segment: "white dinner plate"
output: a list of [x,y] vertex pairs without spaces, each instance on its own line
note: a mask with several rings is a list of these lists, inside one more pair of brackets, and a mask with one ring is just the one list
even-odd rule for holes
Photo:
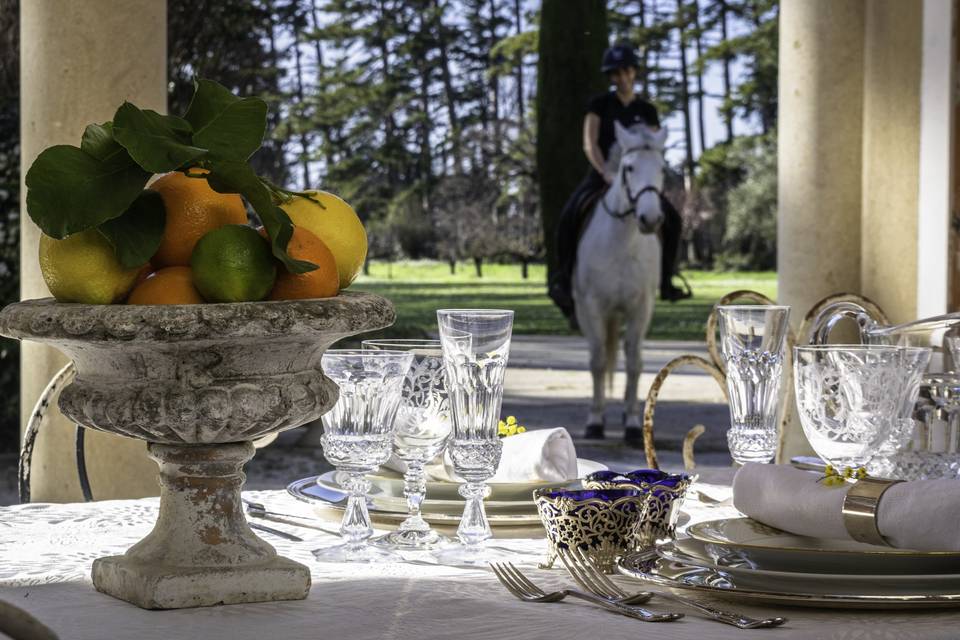
[[764,525],[749,518],[728,518],[697,523],[688,527],[685,532],[689,536],[708,544],[719,550],[731,550],[758,568],[780,571],[799,571],[815,573],[891,575],[944,574],[960,573],[960,552],[944,551],[919,551],[869,545],[851,540],[824,539],[792,534]]
[[[760,589],[782,589],[799,592],[813,592],[879,594],[902,591],[920,593],[934,592],[938,593],[960,591],[960,575],[952,574],[912,575],[908,574],[876,575],[841,573],[824,573],[801,571],[776,571],[757,568],[736,552],[720,550],[692,537],[663,544],[657,548],[658,555],[668,561],[707,568],[733,576],[738,586]],[[720,551],[720,560],[713,560],[718,551]]]
[[[596,471],[608,470],[607,466],[595,461],[578,458],[578,476],[565,482],[487,483],[490,490],[488,501],[505,501],[532,500],[532,492],[537,489],[552,486],[565,485]],[[397,472],[382,468],[375,474],[369,474],[367,477],[376,489],[386,496],[403,498],[403,475]],[[426,483],[426,491],[428,499],[458,501],[462,503],[463,499],[458,492],[460,484],[431,480]]]

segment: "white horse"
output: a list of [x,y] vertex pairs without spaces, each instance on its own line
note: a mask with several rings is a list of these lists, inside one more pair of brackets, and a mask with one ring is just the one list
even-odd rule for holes
[[642,367],[641,344],[649,326],[660,281],[661,247],[656,233],[663,221],[660,198],[663,181],[663,152],[666,136],[665,128],[655,131],[643,126],[627,129],[615,122],[616,142],[608,160],[608,169],[617,166],[616,178],[595,207],[579,243],[573,282],[573,291],[577,320],[589,343],[593,397],[586,424],[588,436],[596,437],[603,433],[605,402],[605,382],[612,380],[621,328],[624,327],[624,349],[626,365],[626,381],[624,421],[628,436],[636,437],[642,424],[638,396],[638,382]]

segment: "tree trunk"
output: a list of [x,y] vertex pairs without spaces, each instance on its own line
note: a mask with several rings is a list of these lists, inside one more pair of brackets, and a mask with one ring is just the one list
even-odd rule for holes
[[[731,100],[731,60],[729,55],[725,54],[723,58],[722,72],[722,80],[724,104],[722,111],[726,129],[726,142],[731,143],[735,135],[734,128],[734,115],[733,110],[729,108]],[[727,17],[728,11],[727,0],[719,0],[721,36],[723,41],[726,42],[728,38],[728,26]]]
[[525,259],[521,259],[521,272],[523,280],[529,280],[529,262]]
[[679,45],[681,108],[683,118],[686,147],[685,160],[686,175],[692,179],[694,172],[693,139],[690,111],[689,75],[686,51],[686,39],[685,30],[686,14],[683,0],[677,0],[677,25]]
[[476,257],[476,255],[473,259],[477,278],[482,279],[483,275],[482,269],[483,259],[482,257]]
[[461,129],[456,107],[456,94],[453,86],[446,40],[446,35],[443,28],[442,10],[439,4],[439,0],[432,0],[433,10],[436,21],[436,32],[438,49],[440,57],[440,67],[451,137],[452,154],[454,163],[454,174],[462,174],[462,162]]
[[455,275],[456,273],[456,260],[452,258],[448,258],[448,263],[450,271],[450,275]]
[[[502,150],[500,110],[500,75],[491,73],[490,76],[492,100],[492,122],[493,142],[492,146],[494,157],[499,158],[502,154]],[[498,14],[496,0],[490,0],[489,4],[491,25],[490,23],[490,38],[488,46],[488,51],[492,51],[497,42],[496,31],[496,26]]]
[[363,273],[366,277],[370,275],[370,264],[371,260],[372,259],[368,258],[364,261],[363,266]]
[[[300,41],[300,29],[298,21],[294,19],[294,44],[293,42],[296,76],[297,108],[300,112],[302,126],[303,109],[304,105],[303,76],[301,61],[301,55],[299,47]],[[307,189],[311,186],[309,162],[309,141],[305,130],[301,130],[299,137],[301,148],[301,160],[303,171],[304,188]]]
[[[522,130],[525,117],[524,90],[523,54],[521,53],[518,57],[515,73],[516,80],[517,100],[518,127]],[[516,25],[516,31],[517,35],[522,34],[522,21],[521,0],[514,0],[514,18]]]
[[704,100],[703,77],[702,68],[700,64],[703,55],[702,48],[702,35],[700,31],[699,6],[699,0],[693,0],[694,13],[693,11],[695,42],[695,49],[698,60],[696,75],[697,91],[698,129],[700,148],[701,155],[707,148],[704,111]]
[[[314,43],[316,62],[316,78],[318,86],[323,86],[323,81],[325,73],[323,50],[323,46],[319,38],[314,35]],[[328,124],[324,124],[319,127],[325,143],[325,155],[328,168],[334,164],[333,151],[335,144],[332,135],[331,128]],[[310,5],[311,18],[314,30],[318,31],[320,27],[317,8],[317,0],[311,0]]]
[[[643,97],[649,97],[649,72],[650,68],[649,61],[649,48],[645,43],[642,48],[641,58],[642,64],[641,73],[642,77],[641,82],[641,89]],[[646,0],[638,0],[639,6],[638,16],[641,29],[645,29],[646,25]]]
[[592,96],[605,90],[607,80],[597,72],[596,65],[607,45],[608,32],[605,0],[543,0],[541,8],[536,102],[537,126],[537,161],[542,221],[548,276],[553,276],[558,266],[554,240],[557,221],[563,205],[584,174],[588,166],[582,147],[583,107]]

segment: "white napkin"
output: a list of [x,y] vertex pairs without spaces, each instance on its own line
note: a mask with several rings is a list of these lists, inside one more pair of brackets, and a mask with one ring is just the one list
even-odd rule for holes
[[[734,506],[744,514],[762,523],[796,534],[824,538],[849,539],[841,513],[842,502],[849,487],[829,487],[817,481],[821,474],[797,469],[787,465],[754,464],[743,465],[734,478]],[[894,546],[902,549],[960,551],[960,481],[940,479],[897,483],[886,490],[878,505],[878,530]]]
[[[572,439],[565,428],[531,430],[504,438],[501,459],[497,473],[487,482],[498,483],[541,482],[563,482],[578,478],[577,455]],[[429,480],[458,483],[462,481],[456,474],[448,452],[424,467]],[[406,464],[394,456],[385,466],[402,473],[406,470]]]

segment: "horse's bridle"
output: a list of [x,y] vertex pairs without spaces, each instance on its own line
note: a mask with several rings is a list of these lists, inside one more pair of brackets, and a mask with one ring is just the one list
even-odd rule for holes
[[[622,219],[636,211],[636,204],[639,199],[644,193],[651,192],[661,196],[660,190],[652,184],[642,187],[635,195],[631,194],[629,181],[626,178],[626,171],[627,167],[621,167],[621,181],[624,187],[629,204],[629,208],[621,212],[611,211],[606,202],[606,190],[600,199],[601,203],[606,213],[612,217],[618,219]],[[642,145],[644,146],[632,147],[622,152],[621,158],[631,152],[642,150],[652,150],[651,145]]]

